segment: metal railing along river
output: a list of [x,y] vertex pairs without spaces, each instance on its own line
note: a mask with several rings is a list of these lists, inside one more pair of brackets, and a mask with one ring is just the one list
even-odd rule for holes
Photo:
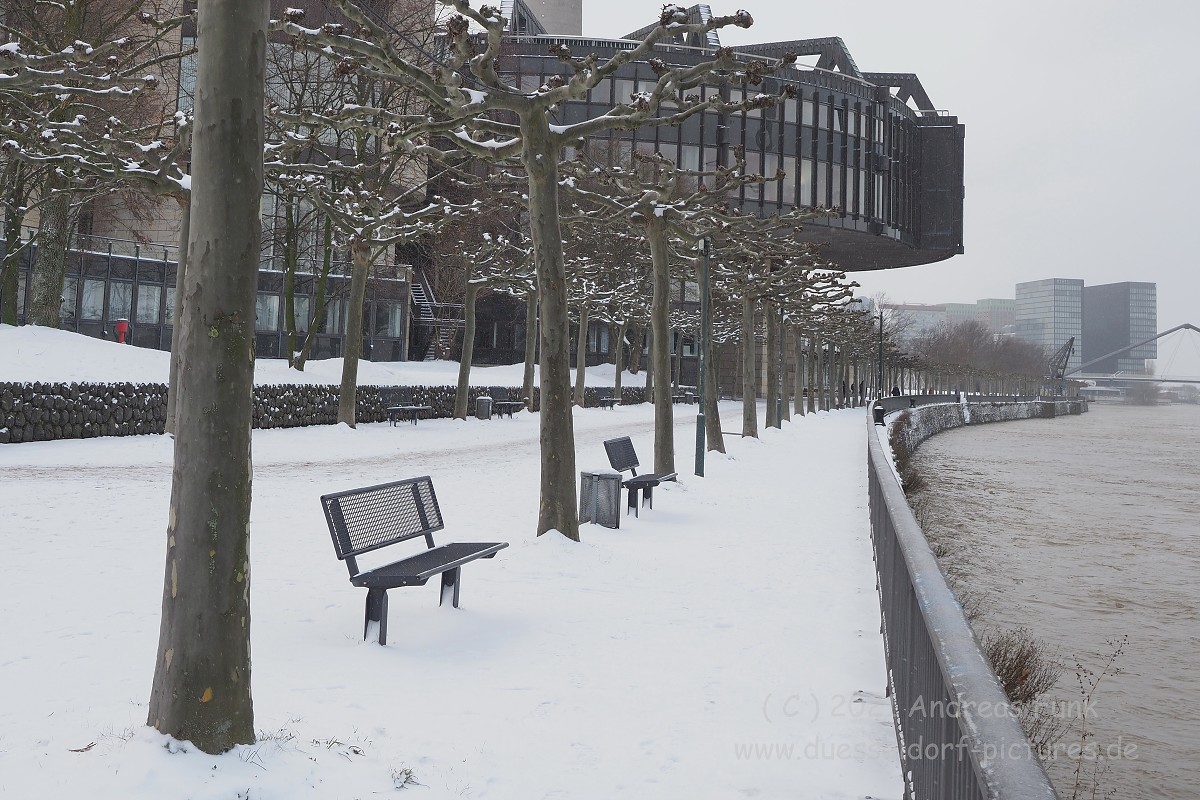
[[883,439],[886,428],[872,425],[867,436],[870,510],[889,681],[907,797],[916,800],[1055,800],[1055,793],[992,668],[981,651],[957,598],[948,586],[923,533],[909,507],[895,473]]

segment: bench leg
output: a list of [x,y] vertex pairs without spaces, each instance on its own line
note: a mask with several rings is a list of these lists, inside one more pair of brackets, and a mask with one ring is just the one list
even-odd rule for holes
[[460,568],[457,567],[442,573],[441,592],[439,606],[443,606],[448,599],[452,601],[452,607],[459,608]]
[[627,502],[627,516],[630,511],[634,512],[635,517],[638,517],[638,488],[630,486],[627,490],[628,497]]
[[646,486],[643,491],[643,505],[648,505],[652,510],[653,506],[652,497],[653,491],[653,487],[649,486]]
[[366,603],[364,627],[364,640],[366,639],[370,623],[376,620],[379,625],[378,642],[381,646],[386,644],[386,637],[388,602],[387,589],[369,588]]

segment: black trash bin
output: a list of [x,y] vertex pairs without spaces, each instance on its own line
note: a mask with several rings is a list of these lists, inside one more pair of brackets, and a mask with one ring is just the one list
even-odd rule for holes
[[885,418],[885,410],[881,403],[876,403],[873,407],[874,424],[879,425],[884,425],[885,423],[884,416]]
[[492,416],[493,400],[490,396],[482,395],[475,399],[475,415],[477,419],[486,420],[490,420]]

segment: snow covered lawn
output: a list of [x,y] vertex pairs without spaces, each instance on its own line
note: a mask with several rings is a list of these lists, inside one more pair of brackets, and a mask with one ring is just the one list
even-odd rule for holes
[[[678,481],[655,492],[655,508],[613,530],[584,524],[581,545],[554,534],[536,538],[537,418],[423,422],[416,427],[379,425],[256,431],[252,532],[253,688],[259,742],[216,758],[165,738],[144,726],[157,640],[172,440],[150,436],[0,446],[0,609],[0,798],[358,798],[395,793],[427,798],[900,798],[902,790],[885,680],[866,508],[865,421],[861,411],[810,415],[756,440],[727,436],[729,456],[709,456],[705,479],[692,476],[693,408],[677,406]],[[432,476],[448,526],[438,540],[509,540],[495,559],[464,566],[461,610],[437,607],[437,584],[390,591],[389,644],[383,648],[360,638],[364,590],[353,588],[333,551],[317,499],[322,493],[423,474]],[[607,468],[601,440],[629,433],[644,463],[651,457],[651,407],[576,410],[578,467]],[[741,418],[735,404],[722,404],[727,431]]]

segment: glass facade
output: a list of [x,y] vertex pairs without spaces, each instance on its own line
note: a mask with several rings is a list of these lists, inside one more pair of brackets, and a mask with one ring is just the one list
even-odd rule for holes
[[1071,338],[1075,336],[1075,347],[1067,366],[1068,370],[1076,369],[1082,362],[1083,320],[1083,281],[1079,279],[1052,278],[1038,281],[1016,284],[1015,309],[1016,334],[1021,338],[1042,346],[1048,356],[1052,355]]
[[[116,339],[115,322],[129,321],[133,345],[169,350],[176,294],[175,248],[149,247],[113,240],[107,252],[70,250],[60,313],[61,328],[101,338]],[[364,317],[364,336],[372,360],[407,360],[408,282],[397,278],[376,277],[369,279]],[[265,267],[259,273],[256,300],[256,346],[259,357],[278,357],[284,354],[283,283],[281,274]],[[311,350],[314,358],[337,357],[341,352],[341,340],[344,335],[346,300],[334,299],[328,305],[325,326]],[[298,275],[295,299],[296,331],[305,333],[313,306],[314,278],[309,274]],[[18,269],[17,318],[23,323],[29,316],[27,288],[32,261],[37,260],[37,245],[30,245],[23,254]],[[347,290],[346,264],[338,263],[329,279],[328,294],[339,299]],[[92,243],[107,244],[108,240],[92,237]]]
[[1087,368],[1086,372],[1110,374],[1119,373],[1141,374],[1146,368],[1146,360],[1157,358],[1157,341],[1150,342],[1125,353],[1109,358],[1104,357],[1126,346],[1153,338],[1157,333],[1157,307],[1156,284],[1144,282],[1124,282],[1112,284],[1089,286],[1084,289],[1084,363],[1103,358],[1100,362]]
[[[961,250],[961,180],[957,208],[947,215],[923,213],[923,184],[945,167],[921,143],[930,128],[953,129],[961,138],[961,127],[954,118],[912,109],[882,88],[854,76],[822,70],[788,68],[747,91],[739,87],[698,87],[694,93],[699,100],[718,95],[730,103],[759,93],[777,96],[788,85],[796,94],[769,108],[724,114],[705,110],[675,125],[650,126],[628,131],[603,132],[589,141],[589,154],[609,162],[626,160],[631,149],[660,153],[685,168],[705,170],[734,163],[734,148],[744,148],[745,171],[770,176],[782,168],[787,177],[767,184],[742,187],[732,199],[744,211],[764,216],[798,207],[820,207],[834,212],[808,223],[808,227],[857,234],[849,237],[835,237],[826,252],[845,269],[873,269],[940,260]],[[629,63],[591,90],[585,99],[564,104],[555,111],[554,123],[566,126],[605,115],[613,102],[627,102],[632,94],[650,91],[657,78],[649,63]],[[519,87],[537,88],[567,68],[547,50],[558,41],[548,37],[514,37],[507,45],[511,55],[503,78]],[[931,239],[922,239],[936,215],[958,219],[950,224],[953,252],[920,253]],[[630,43],[564,39],[560,43],[577,50],[584,47],[604,58]],[[701,49],[670,47],[654,54],[661,60],[685,65],[707,56]],[[891,261],[861,256],[862,247],[877,237],[892,241]],[[814,239],[828,242],[830,234],[817,229]],[[659,111],[661,117],[677,111],[672,105]]]

